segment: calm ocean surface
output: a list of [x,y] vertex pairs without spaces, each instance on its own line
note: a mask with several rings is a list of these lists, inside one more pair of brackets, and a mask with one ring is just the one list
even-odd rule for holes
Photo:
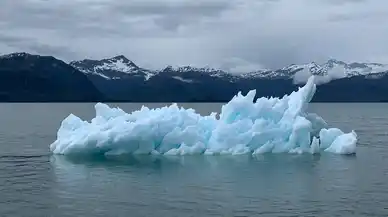
[[[343,156],[326,153],[319,156],[306,155],[270,154],[257,157],[245,156],[233,156],[214,157],[208,156],[159,158],[153,157],[134,157],[130,159],[103,160],[99,159],[72,159],[50,155],[48,147],[56,139],[56,133],[61,121],[70,113],[89,119],[94,117],[94,104],[0,104],[0,216],[150,216],[161,217],[212,216],[352,216],[388,216],[388,104],[312,104],[309,109],[319,114],[332,126],[340,128],[345,131],[356,130],[359,137],[357,156]],[[220,104],[186,104],[182,106],[194,108],[203,115],[220,109]],[[142,104],[118,104],[123,110],[130,111],[140,108]],[[153,104],[150,106],[159,106],[163,104]]]

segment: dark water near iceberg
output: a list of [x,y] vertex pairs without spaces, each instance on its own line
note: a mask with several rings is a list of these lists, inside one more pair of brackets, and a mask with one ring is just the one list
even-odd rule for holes
[[[62,120],[70,113],[89,119],[94,116],[94,104],[0,104],[0,216],[155,216],[159,217],[212,216],[331,216],[388,216],[388,113],[388,104],[312,104],[310,109],[323,117],[331,126],[340,128],[345,131],[356,130],[359,137],[357,156],[343,156],[326,153],[319,156],[280,154],[268,154],[256,157],[244,156],[148,157],[136,157],[121,159],[73,159],[50,155],[48,147],[56,138],[56,132]],[[183,106],[192,107],[204,114],[220,110],[220,104],[190,104]],[[140,108],[141,104],[120,104],[124,110],[129,111]]]

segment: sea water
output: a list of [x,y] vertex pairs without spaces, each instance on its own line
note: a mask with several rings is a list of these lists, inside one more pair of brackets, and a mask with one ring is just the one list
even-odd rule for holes
[[[94,117],[94,104],[0,104],[0,216],[156,216],[160,217],[185,216],[388,216],[388,114],[388,104],[311,104],[309,110],[320,115],[330,126],[334,126],[346,132],[354,130],[358,133],[357,155],[344,156],[325,152],[319,155],[303,154],[275,154],[231,156],[137,156],[121,158],[101,158],[97,157],[69,158],[52,154],[48,146],[55,141],[60,122],[71,113],[88,120]],[[181,104],[186,108],[193,108],[202,115],[208,115],[221,109],[222,104]],[[113,104],[128,112],[138,110],[143,104]],[[147,104],[154,109],[165,104]]]

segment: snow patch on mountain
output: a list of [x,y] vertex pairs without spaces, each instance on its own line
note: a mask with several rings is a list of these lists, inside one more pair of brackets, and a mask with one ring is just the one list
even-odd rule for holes
[[97,72],[94,68],[84,68],[72,65],[75,68],[85,74],[91,74],[100,76],[108,80],[115,79],[117,79],[117,77],[113,77],[113,78],[107,76],[102,73]]
[[195,82],[191,79],[185,79],[179,76],[174,76],[171,78],[173,78],[180,81],[187,83],[192,83]]
[[333,59],[331,59],[323,64],[319,65],[313,62],[313,63],[302,65],[292,65],[287,68],[282,68],[285,70],[296,71],[292,77],[295,83],[305,83],[310,75],[315,75],[315,80],[316,84],[322,84],[327,83],[333,80],[345,78],[349,78],[355,76],[359,76],[378,77],[384,74],[388,73],[388,64],[366,63],[347,63]]
[[149,70],[141,68],[124,56],[120,55],[109,59],[97,60],[85,60],[72,62],[71,65],[84,73],[98,75],[106,79],[121,79],[132,75],[141,76],[147,81],[159,73],[170,72],[174,76],[179,75],[183,82],[187,82],[188,77],[184,76],[193,73],[202,73],[212,77],[224,78],[228,79],[232,82],[242,79],[253,79],[257,78],[266,79],[273,79],[277,78],[292,79],[296,84],[305,83],[310,76],[314,75],[316,84],[323,84],[336,79],[363,75],[372,78],[376,78],[388,72],[388,64],[370,63],[348,63],[334,59],[330,59],[326,62],[322,64],[315,62],[304,64],[293,64],[279,69],[273,70],[260,67],[256,69],[250,65],[244,68],[241,64],[231,70],[227,70],[210,67],[182,66],[169,66],[162,70]]
[[218,69],[212,68],[208,66],[204,67],[184,66],[168,66],[169,70],[172,70],[179,73],[188,73],[192,72],[199,73],[197,72],[205,73],[213,77],[221,77],[228,73],[220,69]]
[[97,60],[87,60],[89,59],[84,60],[71,62],[70,65],[76,68],[82,72],[86,74],[92,74],[97,75],[109,80],[113,79],[115,80],[122,79],[123,76],[134,75],[139,75],[143,76],[145,80],[148,80],[158,72],[140,68],[136,64],[129,60],[124,56],[120,55],[109,59],[104,59],[99,61]]
[[120,59],[113,59],[103,63],[102,65],[98,65],[94,67],[94,71],[103,70],[113,70],[122,72],[127,73],[136,73],[138,69],[138,68],[134,63],[130,61],[129,63],[124,61],[124,59]]
[[317,73],[313,74],[312,70],[308,69],[307,67],[301,70],[296,72],[293,78],[293,80],[295,84],[299,84],[306,83],[309,78],[313,75],[315,75],[314,78],[314,82],[318,85],[327,83],[333,80],[339,79],[347,77],[344,68],[338,65],[337,65],[325,71],[320,71]]
[[30,55],[30,54],[23,52],[17,52],[15,53],[8,54],[4,55],[0,55],[0,59],[8,59],[16,57],[21,57]]

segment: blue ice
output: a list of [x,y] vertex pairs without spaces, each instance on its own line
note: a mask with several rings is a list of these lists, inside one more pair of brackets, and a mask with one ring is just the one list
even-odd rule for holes
[[229,155],[275,153],[304,153],[317,154],[323,151],[339,154],[356,154],[357,135],[354,131],[346,133],[336,128],[328,128],[327,123],[316,114],[307,113],[306,110],[317,89],[312,76],[304,86],[281,98],[259,98],[254,103],[255,90],[250,91],[245,97],[240,92],[221,108],[221,114],[213,113],[208,116],[202,116],[191,109],[185,109],[173,104],[169,106],[153,109],[143,106],[141,109],[128,114],[119,108],[113,108],[101,103],[95,104],[96,116],[89,123],[72,114],[63,120],[57,134],[57,139],[50,146],[50,150],[55,154],[69,155],[76,154],[99,154],[110,155],[133,154],[192,155]]

